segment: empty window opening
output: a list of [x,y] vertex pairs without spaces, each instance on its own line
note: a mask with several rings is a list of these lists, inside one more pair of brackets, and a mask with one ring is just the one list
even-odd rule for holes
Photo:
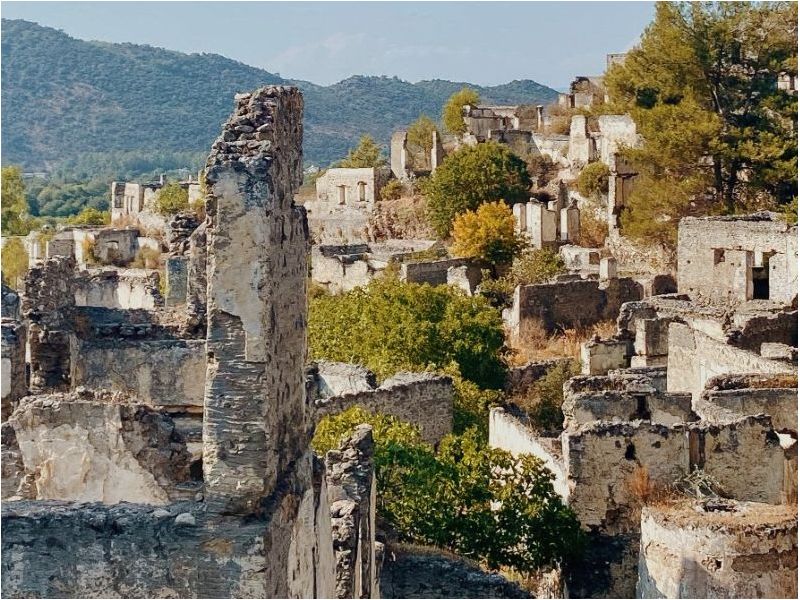
[[753,299],[769,299],[769,268],[767,263],[765,266],[752,268],[753,285]]
[[358,198],[360,202],[365,202],[366,200],[366,183],[362,182],[358,182]]
[[717,265],[725,261],[725,253],[724,249],[714,249],[714,265]]
[[338,187],[338,203],[343,206],[346,202],[346,186],[342,185]]

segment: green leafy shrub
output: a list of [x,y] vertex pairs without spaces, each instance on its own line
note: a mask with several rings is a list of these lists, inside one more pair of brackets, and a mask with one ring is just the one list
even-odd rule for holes
[[554,477],[538,458],[526,455],[516,458],[507,452],[487,447],[481,435],[473,429],[460,436],[449,436],[441,442],[438,451],[422,441],[416,428],[391,417],[370,414],[357,406],[338,415],[326,417],[318,427],[313,444],[318,453],[333,448],[360,423],[372,424],[375,443],[376,484],[379,514],[403,541],[442,547],[469,558],[485,561],[490,568],[511,567],[523,572],[530,572],[542,566],[564,563],[577,556],[583,546],[583,535],[575,515],[564,505],[551,486]]
[[380,168],[386,164],[386,160],[380,148],[375,141],[370,135],[363,135],[360,139],[358,145],[349,151],[347,157],[338,162],[335,166],[342,168]]
[[604,163],[597,161],[588,164],[583,168],[575,182],[575,186],[578,192],[586,198],[595,198],[608,193],[609,185],[608,179],[610,175],[610,170]]
[[525,395],[514,398],[514,403],[527,413],[533,426],[541,432],[550,432],[559,431],[562,427],[564,416],[562,411],[564,382],[580,373],[578,362],[573,360],[559,363],[550,369],[545,376],[532,385]]
[[167,216],[177,214],[189,210],[188,190],[184,189],[176,182],[172,182],[166,184],[159,192],[156,201],[156,210],[161,214]]
[[101,211],[95,208],[87,206],[76,215],[68,217],[65,222],[70,225],[93,226],[102,226],[110,223],[110,212],[106,211]]
[[20,237],[10,237],[3,246],[0,252],[2,267],[2,274],[3,278],[10,287],[17,289],[21,289],[24,277],[28,270],[29,258],[24,245]]
[[427,200],[429,222],[436,233],[443,239],[449,235],[454,218],[467,210],[476,210],[482,203],[503,200],[508,204],[527,200],[531,182],[524,162],[507,148],[495,142],[486,142],[473,147],[464,146],[446,158],[443,164],[420,186]]
[[548,249],[530,249],[514,260],[510,271],[506,275],[495,280],[485,278],[480,287],[481,294],[490,299],[494,306],[510,306],[515,288],[520,285],[530,285],[547,282],[560,274],[566,273],[566,267],[561,256]]
[[504,341],[501,315],[484,298],[467,296],[455,287],[400,282],[389,275],[374,280],[367,286],[340,295],[311,298],[309,308],[309,345],[312,358],[364,364],[383,379],[402,370],[441,370],[455,365],[461,376],[483,387],[501,387],[505,370],[500,354]]
[[476,106],[480,100],[478,92],[466,87],[455,93],[448,99],[443,108],[442,121],[445,128],[450,133],[458,135],[466,132],[466,125],[464,122],[462,114],[463,106],[467,105]]
[[403,190],[403,186],[400,181],[396,179],[392,179],[381,188],[380,195],[381,200],[386,201],[397,200],[402,196]]

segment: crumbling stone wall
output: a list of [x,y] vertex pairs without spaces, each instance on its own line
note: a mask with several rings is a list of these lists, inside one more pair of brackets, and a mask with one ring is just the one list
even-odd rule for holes
[[496,573],[488,573],[476,564],[457,556],[444,553],[437,549],[392,545],[387,548],[387,557],[384,563],[380,584],[380,593],[382,598],[532,598],[530,593]]
[[370,412],[386,414],[419,426],[423,439],[435,445],[446,435],[452,433],[453,423],[453,383],[449,377],[428,373],[399,373],[385,381],[380,387],[364,391],[353,392],[325,398],[318,397],[314,402],[314,417],[317,422],[326,415],[337,414],[357,405]]
[[1,360],[2,369],[0,385],[2,386],[2,421],[6,420],[20,399],[27,394],[26,357],[26,328],[24,324],[18,321],[4,318],[2,322]]
[[754,597],[797,598],[797,507],[737,502],[724,502],[714,505],[685,501],[674,505],[645,507],[642,512],[640,561],[636,598],[750,598]]
[[[88,502],[96,501],[112,504],[123,501],[153,504],[163,504],[182,497],[177,485],[188,481],[188,453],[183,439],[177,433],[171,419],[124,396],[105,393],[75,393],[25,397],[7,422],[13,430],[24,471],[20,478],[31,477],[32,499],[46,499]],[[4,490],[4,494],[14,494],[15,490]]]
[[581,279],[542,284],[519,286],[515,290],[512,308],[504,316],[512,331],[512,336],[518,339],[524,339],[528,334],[530,327],[540,324],[550,331],[560,326],[573,327],[580,325],[590,325],[603,320],[616,318],[623,303],[641,299],[642,293],[641,286],[628,277],[601,282],[591,279]]
[[797,227],[789,224],[776,213],[763,212],[745,216],[688,217],[681,220],[678,232],[677,271],[678,291],[722,303],[738,303],[759,297],[758,280],[762,282],[760,297],[788,304],[797,294]]
[[75,263],[73,259],[68,257],[54,257],[30,267],[25,279],[22,310],[23,318],[29,321],[28,337],[30,349],[30,390],[34,392],[69,389],[70,357],[70,327],[69,320],[75,305],[74,290],[74,275]]
[[303,367],[306,353],[306,255],[308,248],[308,233],[304,209],[293,204],[293,194],[302,181],[302,97],[297,89],[276,87],[236,96],[236,111],[224,126],[222,135],[214,142],[206,167],[208,238],[208,357],[204,417],[204,476],[210,509],[244,515],[257,509],[261,499],[274,492],[280,477],[299,458],[308,440],[305,428]]
[[378,598],[375,547],[375,532],[376,486],[374,474],[374,445],[371,426],[362,425],[336,450],[329,451],[325,457],[327,492],[331,514],[333,545],[336,564],[336,598]]
[[71,378],[73,386],[84,386],[91,389],[105,389],[127,393],[153,406],[170,408],[203,407],[206,361],[205,340],[193,340],[93,338],[75,340],[75,358],[72,365]]
[[160,277],[158,270],[144,269],[128,269],[102,268],[100,269],[88,269],[75,279],[73,285],[74,289],[76,306],[85,306],[128,309],[138,309],[153,310],[163,305],[164,301],[159,290]]
[[764,358],[757,354],[735,347],[705,333],[701,330],[683,323],[674,322],[669,325],[668,386],[670,392],[691,392],[695,398],[699,397],[710,378],[719,375],[746,373],[762,373],[767,374],[786,373],[790,374],[796,370],[792,365],[782,361]]

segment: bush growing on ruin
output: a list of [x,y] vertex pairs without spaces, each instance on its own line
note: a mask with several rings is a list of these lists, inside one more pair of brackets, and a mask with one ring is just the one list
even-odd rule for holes
[[597,216],[598,209],[595,206],[589,205],[582,209],[580,217],[580,230],[577,245],[588,248],[602,248],[608,236],[608,224],[605,220]]
[[403,190],[403,186],[399,180],[395,179],[392,179],[381,188],[380,195],[381,200],[386,201],[397,200],[402,196]]
[[156,210],[161,214],[167,216],[177,214],[189,210],[188,190],[184,189],[176,182],[172,182],[166,184],[159,192],[156,202]]
[[491,301],[494,306],[510,306],[515,288],[520,285],[530,285],[547,282],[559,275],[567,272],[565,264],[560,255],[548,249],[528,249],[520,254],[514,261],[509,272],[505,275],[494,280],[486,276],[480,286],[480,293]]
[[2,273],[3,278],[10,287],[17,289],[21,289],[22,284],[24,277],[28,270],[29,258],[21,238],[17,237],[10,237],[3,246],[0,252],[1,253]]
[[419,170],[431,170],[431,152],[433,148],[433,132],[437,131],[436,125],[433,120],[423,114],[407,128],[407,146],[413,167]]
[[623,63],[610,68],[604,78],[614,110],[631,114],[644,141],[642,148],[623,151],[639,174],[622,217],[623,233],[638,238],[674,246],[678,221],[684,216],[713,212],[733,213],[747,209],[751,199],[766,195],[779,205],[790,202],[797,190],[797,96],[776,86],[781,73],[797,74],[797,3],[658,3],[655,18]]
[[566,381],[580,373],[580,369],[576,360],[559,363],[548,371],[545,376],[532,385],[526,394],[514,398],[514,403],[528,414],[532,426],[541,433],[557,432],[561,430],[564,417],[562,410],[563,396],[563,386]]
[[110,212],[106,211],[101,211],[92,207],[85,207],[81,212],[76,215],[68,217],[65,222],[70,225],[89,226],[100,226],[110,224]]
[[343,436],[349,435],[359,423],[372,424],[375,449],[377,508],[380,515],[402,541],[437,546],[476,560],[485,561],[489,568],[511,567],[523,572],[530,572],[540,567],[567,562],[581,551],[583,538],[577,518],[563,503],[552,487],[553,475],[539,459],[525,454],[517,458],[505,451],[488,447],[477,431],[471,430],[460,436],[449,436],[441,442],[437,451],[421,440],[418,429],[392,417],[370,414],[357,406],[338,415],[326,417],[319,425],[314,440],[315,451],[322,452],[337,447]]
[[477,209],[482,203],[503,200],[509,205],[527,200],[531,181],[524,162],[507,148],[495,142],[486,142],[473,147],[465,146],[447,157],[442,164],[421,186],[428,205],[428,218],[432,227],[440,238],[445,238],[449,235],[454,218],[463,212]]
[[548,156],[540,154],[531,154],[529,153],[524,156],[527,170],[536,186],[542,188],[548,185],[558,175],[559,165]]
[[381,149],[370,135],[363,135],[360,139],[358,145],[349,151],[346,157],[333,166],[343,168],[380,168],[386,165],[386,158],[384,157]]
[[463,106],[469,105],[474,106],[480,101],[479,94],[475,91],[469,88],[465,87],[452,95],[445,104],[443,108],[442,118],[442,122],[446,130],[452,134],[459,135],[466,132],[466,125],[463,120],[462,113]]
[[391,276],[374,280],[367,286],[339,295],[311,299],[309,306],[309,345],[312,358],[364,364],[383,379],[402,370],[440,370],[454,366],[462,377],[483,387],[501,387],[505,375],[500,353],[504,340],[501,315],[482,297],[470,297],[454,287],[400,282]]
[[502,201],[482,203],[475,211],[467,211],[457,216],[453,223],[453,239],[452,252],[455,256],[482,259],[494,266],[510,264],[514,257],[521,253],[526,243],[523,237],[516,232],[516,223],[510,207]]
[[607,165],[599,161],[595,161],[586,165],[582,170],[575,181],[575,186],[578,192],[584,197],[590,199],[598,198],[602,195],[608,193],[609,187],[608,179],[610,175],[610,171]]

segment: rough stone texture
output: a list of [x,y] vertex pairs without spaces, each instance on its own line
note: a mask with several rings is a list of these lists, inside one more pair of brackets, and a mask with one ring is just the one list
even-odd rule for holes
[[[321,524],[314,515],[314,494],[303,496],[302,501],[289,494],[276,499],[268,515],[258,517],[223,517],[210,515],[202,504],[184,502],[163,507],[124,503],[112,506],[44,501],[3,503],[2,508],[2,592],[5,597],[110,598],[207,597],[211,598],[334,597],[331,573],[333,568],[331,551],[315,542],[313,535]],[[177,517],[187,513],[194,518],[195,526],[179,522]],[[303,518],[289,520],[299,510]],[[291,553],[284,549],[293,540]]]
[[333,544],[336,566],[336,598],[378,598],[375,549],[375,527],[376,490],[373,455],[374,447],[371,426],[362,425],[336,450],[329,451],[325,457],[327,492],[331,513]]
[[2,282],[2,298],[0,304],[0,310],[3,319],[10,319],[15,320],[20,318],[20,301],[19,294],[14,290]]
[[574,377],[564,385],[564,400],[562,408],[565,416],[565,425],[573,424],[577,425],[594,421],[634,421],[638,419],[645,420],[658,424],[669,425],[697,420],[692,411],[692,399],[690,394],[664,394],[656,389],[651,379],[645,376],[614,375],[607,377]]
[[561,359],[552,359],[536,362],[530,362],[524,365],[509,368],[506,377],[505,390],[510,393],[524,393],[528,388],[545,375],[554,367],[558,365],[571,363],[572,359],[568,358]]
[[790,225],[777,213],[762,212],[747,216],[688,217],[682,219],[679,226],[677,268],[678,291],[718,302],[735,304],[759,297],[786,303],[797,297],[797,227]]
[[482,280],[482,272],[480,266],[473,264],[454,266],[449,267],[446,276],[446,284],[453,285],[463,290],[468,295],[473,295],[480,284]]
[[205,337],[207,305],[206,297],[207,291],[207,268],[206,264],[207,256],[207,220],[192,233],[189,239],[187,279],[186,311],[188,332],[201,332]]
[[299,458],[308,439],[305,429],[303,365],[306,352],[306,260],[308,233],[304,209],[294,206],[292,196],[302,180],[302,96],[296,88],[268,87],[238,98],[235,113],[223,127],[223,133],[214,143],[206,167],[208,238],[208,356],[204,417],[204,474],[207,501],[211,511],[247,514],[257,510],[261,500],[275,490],[280,475]]
[[340,413],[354,406],[358,406],[370,412],[387,414],[419,426],[423,439],[435,445],[446,435],[452,433],[453,423],[453,383],[449,377],[428,373],[399,373],[384,382],[380,387],[366,391],[350,393],[324,398],[318,397],[314,404],[314,416],[316,421],[327,415]]
[[22,307],[23,317],[29,321],[28,337],[30,352],[30,390],[34,392],[69,389],[70,356],[69,325],[68,321],[75,303],[74,292],[74,259],[67,257],[54,257],[37,264],[30,268],[26,276]]
[[719,510],[708,510],[702,503],[686,501],[677,505],[661,507],[645,507],[642,512],[641,545],[637,598],[796,598],[798,593],[797,578],[797,506],[776,506],[753,503],[721,503]]
[[25,358],[26,348],[26,326],[18,321],[4,318],[2,322],[2,337],[0,349],[0,358],[2,365],[0,386],[2,386],[2,421],[6,420],[19,400],[27,394],[26,362]]
[[605,375],[609,370],[623,368],[630,366],[631,345],[629,340],[612,338],[605,340],[596,339],[581,344],[581,370],[584,375]]
[[797,432],[797,388],[745,388],[729,390],[705,390],[694,404],[694,410],[703,420],[713,423],[723,423],[740,418],[747,415],[756,415],[765,414],[770,415],[774,428],[780,432]]
[[707,334],[704,330],[696,329],[689,325],[675,322],[669,325],[668,386],[669,391],[691,393],[696,399],[701,394],[709,380],[714,376],[740,373],[787,374],[797,373],[795,367],[783,361],[768,359],[752,352],[735,347]]
[[523,286],[517,286],[514,295],[513,306],[505,317],[512,331],[512,336],[523,341],[528,334],[529,328],[538,323],[543,324],[546,329],[551,330],[559,326],[570,327],[581,325],[590,325],[603,320],[616,318],[623,303],[640,299],[642,295],[641,286],[631,279],[622,278],[603,282],[587,279]]
[[314,378],[313,389],[310,398],[328,398],[339,395],[371,391],[377,387],[376,376],[372,371],[356,364],[327,361],[318,361],[307,368],[307,376]]
[[75,278],[72,284],[75,296],[75,306],[83,306],[128,309],[136,309],[153,310],[165,303],[160,292],[160,275],[157,270],[145,269],[120,269],[107,267],[98,269],[88,269]]
[[130,340],[115,338],[75,340],[75,356],[72,367],[71,378],[73,385],[124,392],[154,406],[173,408],[191,406],[202,407],[204,402],[204,386],[206,363],[205,341],[201,340]]
[[466,259],[456,258],[429,261],[405,262],[400,266],[400,280],[415,283],[427,283],[431,285],[443,285],[448,283],[448,273],[450,268],[465,266],[470,262]]
[[166,237],[170,254],[174,256],[184,255],[189,250],[189,240],[191,235],[197,228],[201,224],[196,214],[190,212],[188,213],[180,213],[173,215],[167,223],[166,230]]
[[166,259],[165,264],[165,282],[167,291],[165,301],[166,306],[176,306],[185,304],[187,296],[188,276],[188,259],[182,256],[173,256]]
[[94,232],[94,246],[92,251],[95,259],[104,264],[124,265],[132,261],[135,257],[138,248],[137,239],[139,235],[139,230],[130,228],[119,229],[115,228],[104,228]]
[[111,504],[123,501],[153,504],[163,504],[182,496],[176,485],[188,481],[188,454],[184,441],[176,431],[171,419],[144,405],[132,403],[127,397],[105,393],[76,393],[25,397],[9,419],[26,474],[32,475],[34,489],[33,498],[87,502],[98,501]]
[[384,563],[380,584],[380,595],[384,598],[532,598],[529,593],[499,574],[485,572],[476,564],[454,555],[447,555],[435,549],[401,546],[397,545],[387,548],[387,558]]

